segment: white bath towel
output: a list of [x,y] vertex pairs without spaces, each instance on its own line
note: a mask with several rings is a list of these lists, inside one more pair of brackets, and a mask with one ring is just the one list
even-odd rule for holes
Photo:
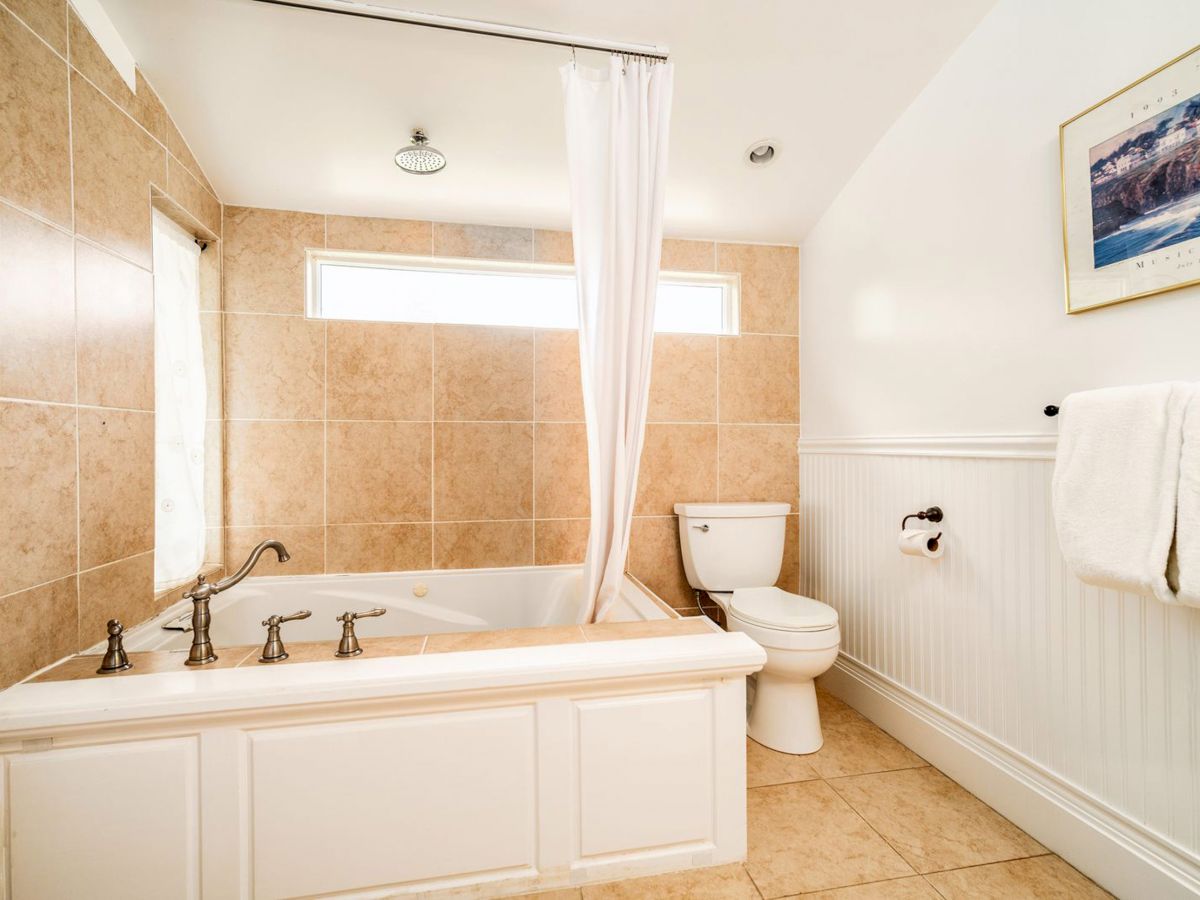
[[1086,583],[1156,598],[1168,604],[1177,602],[1166,577],[1175,530],[1184,415],[1196,386],[1175,382],[1098,390],[1069,395],[1063,402],[1053,484],[1053,504],[1060,547],[1071,570]]
[[1175,541],[1170,560],[1169,583],[1175,591],[1179,603],[1200,608],[1200,386],[1192,396],[1185,413],[1182,430],[1182,447],[1177,502]]

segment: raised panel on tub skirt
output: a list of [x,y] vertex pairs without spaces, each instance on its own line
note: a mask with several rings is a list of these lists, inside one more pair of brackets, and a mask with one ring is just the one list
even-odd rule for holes
[[199,830],[197,741],[192,737],[14,754],[8,761],[13,900],[192,900],[199,896]]
[[285,898],[392,885],[441,877],[532,866],[535,861],[535,708],[525,705],[511,708],[418,715],[365,722],[334,723],[251,732],[252,856],[256,898]]
[[580,852],[586,857],[693,842],[711,842],[714,838],[714,710],[711,690],[692,690],[667,693],[576,702],[578,734],[578,785],[580,801]]

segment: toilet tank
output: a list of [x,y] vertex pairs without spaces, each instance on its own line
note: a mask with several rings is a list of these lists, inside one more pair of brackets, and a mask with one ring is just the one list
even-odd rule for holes
[[787,516],[791,505],[784,503],[677,503],[674,508],[678,517],[682,555],[687,579],[693,588],[711,591],[730,591],[740,588],[773,586],[778,578],[783,556]]

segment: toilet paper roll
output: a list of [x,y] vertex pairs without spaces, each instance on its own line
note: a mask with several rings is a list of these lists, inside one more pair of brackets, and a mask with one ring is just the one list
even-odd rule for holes
[[944,551],[944,534],[939,539],[940,531],[916,529],[906,529],[901,532],[898,543],[900,551],[904,554],[914,556],[922,556],[933,559],[941,557]]

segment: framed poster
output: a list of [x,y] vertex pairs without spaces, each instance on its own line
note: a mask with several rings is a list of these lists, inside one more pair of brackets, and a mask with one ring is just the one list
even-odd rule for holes
[[1066,312],[1076,313],[1200,283],[1200,50],[1198,46],[1060,125],[1064,252],[1066,273]]

